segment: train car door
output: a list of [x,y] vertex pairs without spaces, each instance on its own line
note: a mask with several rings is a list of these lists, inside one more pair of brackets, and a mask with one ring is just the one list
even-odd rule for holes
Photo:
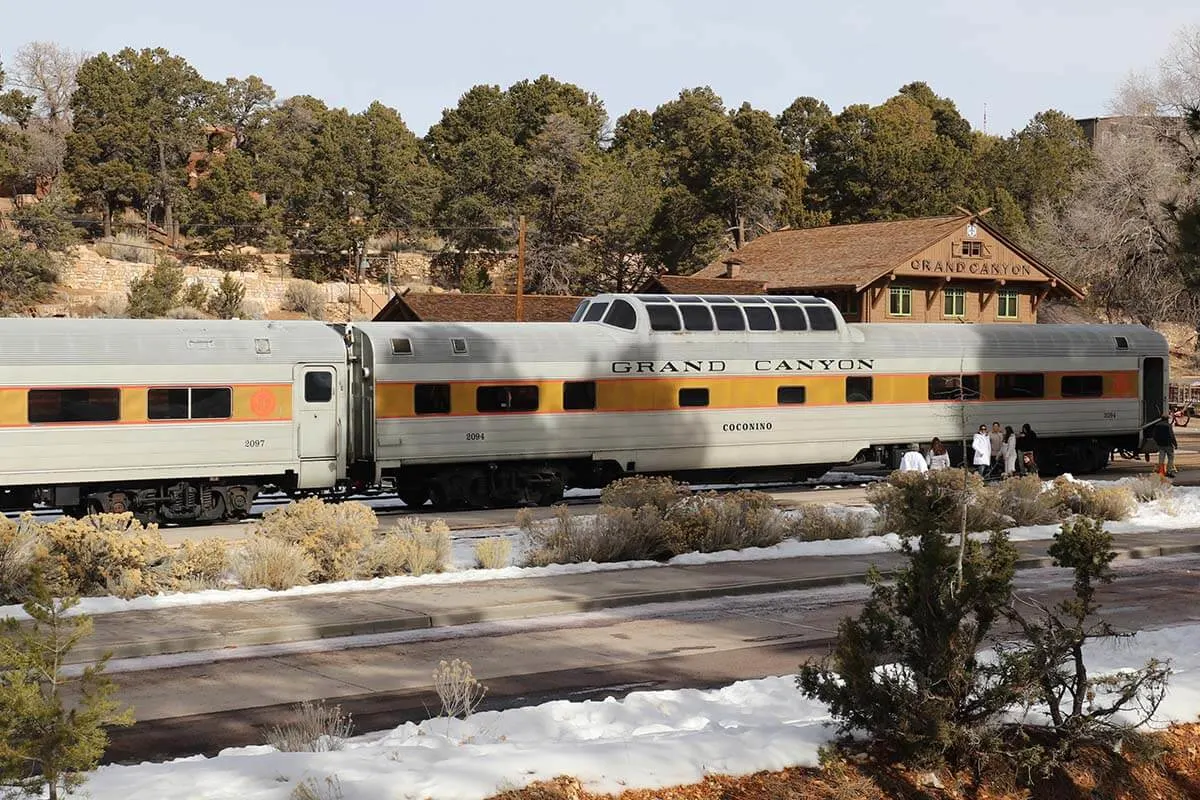
[[317,488],[333,486],[337,478],[337,462],[339,455],[339,410],[341,406],[337,370],[331,365],[304,365],[295,367],[294,382],[294,401],[298,459],[300,464],[298,488]]
[[1164,364],[1164,359],[1160,357],[1147,357],[1142,360],[1142,383],[1141,392],[1142,396],[1143,418],[1142,422],[1144,426],[1159,419],[1166,409],[1165,402],[1167,391]]

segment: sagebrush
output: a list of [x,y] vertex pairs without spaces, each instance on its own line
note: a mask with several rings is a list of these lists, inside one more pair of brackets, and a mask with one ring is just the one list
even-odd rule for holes
[[312,578],[319,582],[346,580],[358,577],[361,552],[373,541],[378,522],[374,511],[364,504],[356,502],[326,503],[318,498],[311,497],[267,511],[254,527],[254,533],[259,536],[297,545],[307,553],[317,566]]
[[240,585],[245,588],[262,588],[274,590],[281,590],[309,583],[312,575],[316,570],[316,564],[312,558],[300,545],[262,536],[255,536],[242,543],[233,560],[234,572]]
[[272,728],[267,734],[267,744],[282,752],[323,752],[341,750],[353,729],[351,716],[343,713],[340,706],[327,707],[323,701],[304,701],[295,707],[291,721]]
[[839,540],[861,538],[872,535],[874,528],[869,514],[847,510],[832,510],[826,506],[815,504],[806,504],[789,512],[787,516],[788,537],[803,541]]
[[475,564],[477,568],[486,569],[499,569],[509,566],[511,557],[512,545],[511,541],[503,537],[493,537],[477,542],[474,548]]
[[324,289],[317,284],[310,281],[293,281],[287,287],[283,300],[283,306],[284,310],[302,313],[313,319],[324,319],[327,297]]

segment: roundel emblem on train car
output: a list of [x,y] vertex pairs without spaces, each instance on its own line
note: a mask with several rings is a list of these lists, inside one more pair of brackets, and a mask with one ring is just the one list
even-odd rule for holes
[[969,224],[966,228],[966,236],[974,238],[977,234],[978,230],[976,224]]
[[252,412],[259,417],[269,417],[276,409],[276,400],[271,391],[265,388],[261,388],[254,393],[250,399],[250,407]]

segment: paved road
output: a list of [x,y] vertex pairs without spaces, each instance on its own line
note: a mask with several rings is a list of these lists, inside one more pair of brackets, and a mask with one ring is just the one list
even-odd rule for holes
[[[441,659],[466,658],[489,690],[487,707],[502,708],[550,699],[600,697],[645,688],[711,687],[736,680],[793,672],[800,661],[827,653],[839,619],[858,610],[867,590],[858,585],[764,595],[649,605],[587,614],[576,614],[412,632],[385,646],[329,651],[281,653],[257,658],[119,675],[120,699],[134,704],[141,722],[131,730],[115,731],[109,759],[126,760],[215,751],[227,745],[262,743],[262,728],[287,720],[297,699],[332,698],[352,714],[361,732],[426,718],[439,706],[430,688],[430,674]],[[1111,621],[1129,630],[1200,621],[1200,555],[1118,562],[1119,581],[1101,590]],[[1069,572],[1045,568],[1019,573],[1018,586],[1044,600],[1056,600],[1069,592]]]

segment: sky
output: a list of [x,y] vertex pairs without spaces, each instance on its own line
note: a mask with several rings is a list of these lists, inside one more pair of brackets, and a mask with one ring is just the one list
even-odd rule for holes
[[1054,107],[1076,117],[1104,116],[1121,81],[1132,71],[1152,70],[1182,26],[1200,23],[1200,8],[1194,0],[1159,0],[1144,10],[1128,0],[1014,0],[986,5],[959,0],[802,2],[703,0],[610,0],[600,4],[545,0],[392,0],[209,0],[189,4],[124,0],[0,0],[0,62],[29,40],[47,40],[90,53],[159,45],[185,58],[209,79],[258,74],[284,96],[310,93],[333,105],[359,111],[377,99],[396,109],[419,136],[471,86],[483,83],[504,86],[545,73],[598,94],[613,120],[631,108],[652,109],[687,88],[709,84],[732,107],[744,101],[777,114],[799,95],[822,98],[836,112],[853,103],[880,103],[908,82],[922,80],[953,100],[975,128],[1002,135],[1021,128],[1037,112]]

